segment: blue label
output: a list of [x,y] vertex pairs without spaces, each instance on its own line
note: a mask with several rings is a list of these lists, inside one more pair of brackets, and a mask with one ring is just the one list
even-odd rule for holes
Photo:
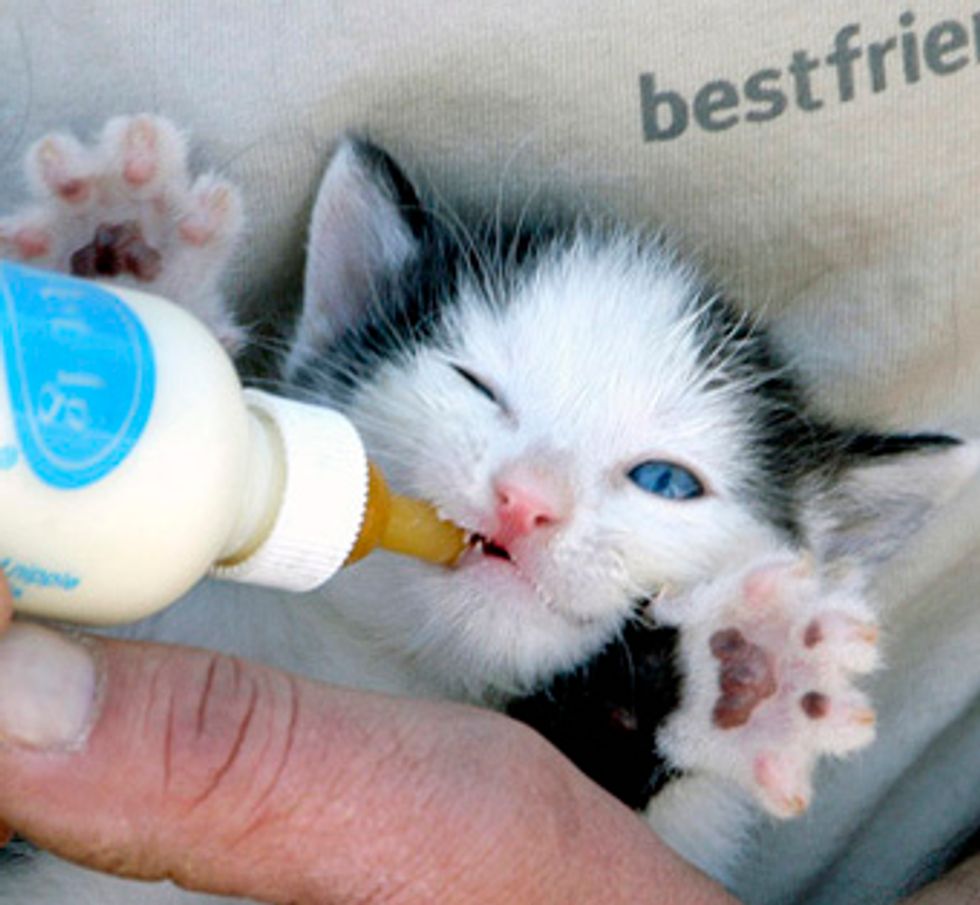
[[0,261],[0,334],[15,425],[23,456],[36,474],[47,483],[63,489],[84,487],[104,477],[125,459],[140,437],[151,410],[155,388],[155,368],[152,350],[144,327],[130,309],[108,291],[88,282]]
[[74,592],[82,583],[81,578],[69,572],[50,570],[36,564],[20,562],[9,557],[2,557],[0,561],[0,567],[8,582],[12,596],[16,600],[23,597],[26,590],[32,587],[55,588],[66,593]]

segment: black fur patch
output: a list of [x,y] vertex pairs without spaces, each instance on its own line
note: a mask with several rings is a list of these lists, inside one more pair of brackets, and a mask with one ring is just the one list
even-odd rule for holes
[[843,454],[850,461],[857,464],[863,461],[868,461],[911,453],[926,453],[945,450],[962,444],[961,440],[950,435],[928,433],[914,434],[897,434],[883,435],[859,431],[842,432]]
[[[509,287],[546,250],[570,234],[560,223],[559,215],[546,222],[527,217],[518,228],[493,220],[466,225],[452,212],[423,206],[410,182],[387,153],[367,141],[355,140],[351,146],[365,172],[370,174],[376,188],[386,195],[393,203],[418,245],[415,251],[397,272],[381,272],[368,275],[373,297],[364,299],[364,316],[294,377],[297,385],[314,390],[326,386],[334,402],[343,403],[344,395],[373,375],[381,364],[405,358],[420,346],[438,344],[441,322],[456,300],[463,279],[482,291],[487,305],[506,303]],[[376,241],[373,236],[364,236],[364,241]]]
[[[507,294],[501,290],[499,275],[505,273],[511,278],[547,245],[540,235],[514,235],[489,237],[484,229],[476,230],[463,238],[451,231],[433,224],[418,235],[419,251],[398,273],[377,275],[374,281],[375,297],[367,302],[365,317],[339,337],[318,359],[310,363],[296,378],[297,384],[315,389],[326,379],[333,398],[338,400],[338,392],[349,392],[371,377],[383,363],[404,360],[422,345],[439,345],[442,320],[455,302],[462,279],[470,279],[477,286],[486,286],[484,298],[488,305],[498,304]],[[500,260],[494,257],[497,244],[504,250],[512,267],[499,268]]]
[[801,532],[796,497],[796,485],[814,458],[813,451],[815,444],[819,445],[819,432],[807,414],[802,392],[773,346],[767,333],[759,324],[741,313],[718,292],[706,287],[692,303],[698,314],[696,323],[701,365],[714,376],[708,387],[709,391],[728,391],[732,385],[741,387],[741,418],[750,432],[751,460],[755,463],[757,475],[743,493],[743,502],[795,541],[799,541]]
[[705,287],[691,305],[698,314],[696,324],[701,362],[715,377],[708,390],[726,390],[732,385],[742,385],[742,416],[748,429],[757,475],[743,493],[743,502],[779,529],[793,542],[804,542],[800,514],[804,496],[835,482],[847,469],[874,459],[945,449],[959,444],[959,440],[942,434],[882,435],[859,429],[836,428],[812,414],[812,406],[796,374],[776,348],[767,330],[757,321],[742,313],[713,288]]
[[676,630],[631,623],[619,637],[585,666],[556,678],[546,690],[509,702],[507,714],[536,729],[576,764],[583,772],[631,808],[641,810],[675,773],[656,749],[656,733],[665,718],[677,707],[679,698],[679,676],[675,666]]

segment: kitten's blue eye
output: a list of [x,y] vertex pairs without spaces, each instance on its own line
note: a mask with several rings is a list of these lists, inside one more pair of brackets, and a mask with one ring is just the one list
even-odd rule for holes
[[495,404],[500,405],[500,401],[492,389],[491,389],[477,377],[469,371],[462,367],[454,364],[453,369],[476,390]]
[[652,460],[640,464],[629,471],[628,476],[631,481],[645,491],[670,500],[686,500],[704,496],[704,487],[697,477],[685,467],[666,461]]

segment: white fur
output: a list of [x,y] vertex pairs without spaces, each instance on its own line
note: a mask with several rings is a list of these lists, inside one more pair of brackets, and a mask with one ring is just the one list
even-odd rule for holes
[[[619,627],[633,602],[665,584],[684,585],[713,573],[731,556],[734,540],[767,533],[733,497],[744,425],[725,404],[705,398],[689,322],[677,319],[690,286],[666,261],[644,259],[629,241],[600,250],[584,239],[524,286],[504,310],[486,304],[476,286],[463,287],[445,346],[419,352],[408,366],[388,366],[356,396],[348,411],[372,455],[399,490],[434,501],[442,514],[471,530],[489,533],[493,510],[492,486],[495,476],[522,463],[542,465],[568,487],[574,501],[559,531],[510,550],[527,582],[495,563],[477,562],[450,573],[400,558],[378,556],[334,582],[328,593],[346,617],[390,644],[408,649],[424,670],[441,677],[447,688],[477,693],[487,685],[509,690],[580,662]],[[640,490],[625,477],[632,466],[652,458],[691,463],[712,487],[712,495],[687,503],[669,502]],[[479,395],[450,367],[453,362],[472,368],[497,389],[504,408]],[[398,607],[390,607],[384,588],[401,587]]]
[[687,860],[701,868],[723,883],[729,879],[738,863],[738,856],[758,819],[758,812],[749,798],[737,785],[719,775],[697,774],[682,777],[669,784],[650,803],[646,811],[646,817],[650,825],[667,844]]

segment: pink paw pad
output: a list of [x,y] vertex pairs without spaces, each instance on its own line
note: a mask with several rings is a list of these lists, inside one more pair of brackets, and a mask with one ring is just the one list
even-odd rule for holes
[[179,220],[177,228],[180,236],[188,244],[202,246],[214,241],[223,239],[229,231],[236,228],[241,216],[239,197],[232,186],[222,181],[208,177],[204,177],[197,182],[192,190],[189,211]]
[[151,119],[144,117],[138,117],[131,122],[125,130],[122,144],[123,154],[122,175],[126,182],[134,187],[140,187],[148,183],[158,174],[158,131]]
[[12,257],[19,260],[28,261],[45,257],[50,254],[52,247],[52,236],[41,227],[27,226],[16,227],[7,229],[0,225],[0,256]]
[[42,194],[46,192],[70,205],[79,205],[89,200],[93,192],[93,179],[85,150],[72,136],[57,134],[43,139],[34,146],[29,153],[28,171],[33,181]]
[[38,229],[24,228],[13,235],[12,240],[21,258],[27,260],[48,255],[51,250],[51,236],[43,230]]

